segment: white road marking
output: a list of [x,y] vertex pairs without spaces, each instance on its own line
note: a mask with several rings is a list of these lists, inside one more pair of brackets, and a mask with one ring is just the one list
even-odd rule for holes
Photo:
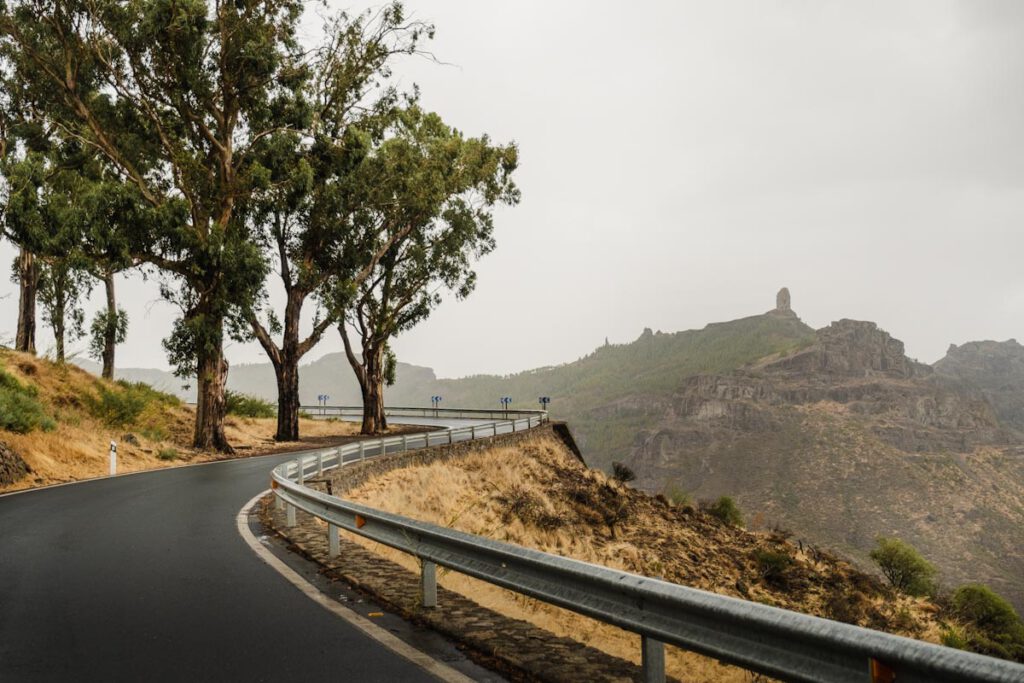
[[245,504],[239,512],[236,519],[239,534],[258,556],[313,601],[354,626],[382,645],[420,667],[436,678],[447,683],[472,683],[472,679],[404,642],[388,631],[352,610],[344,607],[325,595],[312,584],[266,549],[249,529],[248,518],[251,510],[258,500],[270,492],[269,489],[258,494]]

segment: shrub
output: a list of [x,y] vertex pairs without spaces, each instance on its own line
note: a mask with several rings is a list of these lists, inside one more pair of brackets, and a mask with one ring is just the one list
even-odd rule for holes
[[968,643],[963,633],[954,627],[950,626],[942,630],[940,637],[941,642],[944,646],[962,650],[967,649]]
[[147,404],[154,402],[171,406],[177,406],[181,405],[181,399],[172,394],[158,390],[143,382],[130,382],[126,380],[118,380],[116,383],[121,389],[132,394]]
[[104,421],[110,427],[124,427],[132,425],[146,407],[148,402],[147,397],[141,392],[123,386],[121,391],[100,386],[98,395],[90,400],[90,412],[96,417]]
[[666,498],[675,506],[682,506],[689,505],[691,501],[689,494],[677,485],[673,484],[667,487],[665,493]]
[[5,371],[0,370],[0,428],[9,431],[19,433],[26,433],[39,429],[50,431],[56,427],[55,421],[44,410],[38,399],[35,387],[22,385],[16,378]]
[[636,478],[635,472],[629,467],[623,463],[619,462],[612,462],[613,472],[613,478],[620,483],[626,483],[635,480]]
[[743,525],[743,518],[742,513],[732,498],[728,496],[722,496],[705,510],[709,513],[724,523],[729,525],[738,527]]
[[178,451],[174,448],[169,447],[160,449],[157,454],[157,458],[163,461],[167,461],[176,460],[179,456]]
[[986,631],[1009,632],[1021,625],[1020,619],[1011,604],[986,586],[981,584],[967,584],[957,589],[954,593],[951,601],[954,612],[961,618]]
[[968,584],[957,589],[952,596],[950,602],[953,613],[965,622],[965,633],[963,638],[966,642],[966,649],[983,654],[1024,662],[1024,624],[1012,606],[1004,599],[986,586],[979,584]]
[[786,553],[762,549],[756,549],[752,554],[759,573],[763,580],[768,583],[780,586],[786,584],[787,572],[794,562],[793,558]]
[[876,563],[890,584],[896,589],[909,595],[918,596],[934,593],[935,588],[934,579],[936,572],[935,567],[921,556],[914,547],[896,538],[879,537],[875,549],[871,551],[870,556]]
[[273,404],[263,399],[256,397],[231,391],[226,391],[225,395],[227,413],[243,417],[258,418],[267,418],[276,416],[276,409]]

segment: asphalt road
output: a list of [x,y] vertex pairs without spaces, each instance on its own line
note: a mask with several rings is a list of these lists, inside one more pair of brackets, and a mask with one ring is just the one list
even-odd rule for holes
[[226,461],[207,465],[161,470],[0,497],[0,681],[281,680],[415,681],[433,680],[423,671],[308,599],[255,555],[238,534],[235,516],[246,502],[268,486],[270,468],[295,454]]

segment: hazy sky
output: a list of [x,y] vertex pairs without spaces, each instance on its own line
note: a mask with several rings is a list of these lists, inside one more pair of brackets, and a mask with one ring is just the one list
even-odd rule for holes
[[[402,84],[420,84],[424,103],[466,133],[520,144],[522,204],[497,214],[497,250],[479,264],[479,287],[466,302],[448,301],[424,324],[396,340],[398,359],[434,367],[441,376],[513,371],[574,360],[605,341],[630,342],[647,326],[670,332],[766,311],[773,306],[776,289],[789,286],[795,311],[814,328],[843,317],[873,320],[906,343],[908,354],[930,363],[943,355],[950,342],[1024,336],[1024,2],[864,2],[530,2],[408,1],[411,13],[438,26],[431,50],[450,67],[410,58],[396,68]],[[128,342],[118,351],[120,365],[167,367],[159,340],[168,333],[175,310],[160,302],[155,285],[134,278],[119,291],[132,319]],[[13,337],[17,290],[5,280],[0,285],[0,332]],[[230,345],[231,363],[265,361],[259,346]],[[308,358],[341,349],[333,332]],[[14,252],[5,244],[0,253],[6,267]],[[48,330],[41,330],[40,348],[52,345]],[[101,303],[97,288],[89,312]]]

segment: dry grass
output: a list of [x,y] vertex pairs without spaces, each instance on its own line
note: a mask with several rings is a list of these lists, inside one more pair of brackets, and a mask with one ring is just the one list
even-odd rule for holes
[[[374,478],[349,494],[354,500],[419,519],[508,542],[713,591],[825,616],[838,595],[861,624],[930,640],[938,640],[938,625],[928,603],[889,596],[876,581],[826,553],[802,552],[778,536],[735,529],[692,509],[675,507],[610,481],[603,473],[583,468],[553,437],[537,437],[516,448],[499,448],[472,454],[460,460],[405,468]],[[530,622],[543,629],[584,642],[623,659],[639,662],[639,636],[452,572],[440,572],[441,584],[505,615]],[[669,647],[667,657],[669,673],[684,680],[750,681],[750,674],[694,654]],[[792,557],[794,563],[781,584],[763,579],[752,555],[756,550],[782,552]],[[358,537],[357,541],[411,570],[418,570],[416,559]]]
[[[120,385],[96,377],[72,365],[60,365],[31,355],[1,350],[0,367],[25,385],[36,387],[38,400],[57,425],[53,431],[33,431],[26,434],[0,432],[0,439],[17,452],[32,470],[29,475],[0,491],[9,491],[106,475],[109,468],[109,445],[112,440],[118,442],[118,473],[129,472],[216,460],[225,456],[218,453],[197,451],[190,448],[195,410],[187,405],[154,401],[146,405],[131,424],[113,427],[94,415],[89,406],[102,389],[117,392],[123,389]],[[227,437],[241,456],[262,454],[281,449],[282,445],[272,439],[277,425],[274,418],[242,418],[230,416],[226,424]],[[300,419],[300,433],[310,446],[333,439],[357,434],[360,426],[355,423]],[[129,433],[137,443],[133,444],[124,438]],[[166,459],[158,457],[162,451]]]

